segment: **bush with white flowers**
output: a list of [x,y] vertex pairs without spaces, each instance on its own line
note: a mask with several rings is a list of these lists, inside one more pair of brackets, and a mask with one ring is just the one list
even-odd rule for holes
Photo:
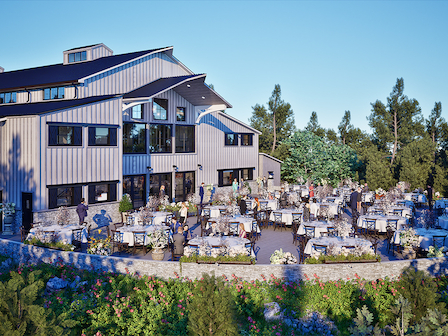
[[288,252],[283,252],[281,248],[280,250],[275,250],[273,254],[270,256],[270,260],[271,264],[295,264],[297,263],[297,259],[292,253]]

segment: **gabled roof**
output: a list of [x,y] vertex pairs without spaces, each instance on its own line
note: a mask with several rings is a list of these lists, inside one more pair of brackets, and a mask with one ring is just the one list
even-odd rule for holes
[[233,106],[212,89],[205,84],[205,74],[196,74],[194,75],[190,75],[171,77],[161,78],[128,93],[123,96],[124,101],[129,101],[143,99],[149,99],[169,90],[173,89],[177,93],[188,101],[193,105],[197,106],[206,105],[214,105],[223,104],[230,108]]
[[11,116],[17,116],[36,115],[75,107],[92,103],[95,103],[113,98],[120,97],[120,95],[105,95],[103,96],[95,96],[79,99],[49,101],[33,103],[23,104],[0,105],[0,118]]
[[283,163],[283,161],[276,158],[272,156],[265,153],[259,152],[259,156],[263,156],[267,157],[267,158],[280,163]]
[[99,58],[91,61],[71,64],[58,64],[34,68],[13,71],[0,73],[0,91],[11,91],[42,86],[54,85],[71,83],[75,83],[80,79],[115,66],[120,64],[145,55],[151,53],[158,51],[166,50],[168,48],[154,49]]
[[218,112],[219,114],[220,115],[229,119],[241,125],[246,128],[247,128],[257,134],[262,134],[262,132],[252,127],[237,119],[233,117],[226,113],[222,112]]

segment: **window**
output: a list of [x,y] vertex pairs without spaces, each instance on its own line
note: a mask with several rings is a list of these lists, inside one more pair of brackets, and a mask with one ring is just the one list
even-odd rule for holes
[[165,186],[165,195],[167,195],[170,201],[171,199],[171,186],[172,174],[170,173],[165,174],[161,173],[163,174],[151,174],[150,177],[150,186],[149,195],[152,195],[159,196],[161,185]]
[[17,92],[8,92],[4,93],[0,93],[0,104],[16,103],[17,101]]
[[86,51],[83,51],[81,52],[70,53],[68,56],[68,62],[71,63],[76,62],[88,60],[87,59]]
[[176,112],[176,120],[179,121],[183,121],[187,120],[185,118],[186,114],[185,111],[186,111],[185,107],[177,107]]
[[123,153],[146,153],[146,128],[145,124],[137,123],[125,123],[123,126]]
[[235,178],[237,178],[238,181],[238,170],[232,170],[224,170],[218,171],[218,186],[231,186],[234,179]]
[[117,146],[117,129],[109,127],[88,127],[89,137],[89,146]]
[[154,120],[167,120],[168,110],[168,101],[169,100],[165,99],[154,98],[153,101],[153,116]]
[[247,134],[241,134],[241,146],[252,146],[253,144],[253,134],[249,134],[251,133]]
[[241,169],[241,178],[245,180],[253,180],[253,172],[254,168],[244,168],[246,169]]
[[195,150],[195,126],[181,126],[177,125],[176,128],[176,132],[175,137],[176,147],[175,149],[176,153],[185,153],[194,152]]
[[138,104],[140,105],[133,106],[131,109],[131,118],[136,119],[143,119],[143,104]]
[[82,196],[82,186],[64,185],[60,186],[54,187],[49,187],[49,209],[57,208],[61,206],[74,206],[80,203]]
[[146,175],[136,175],[134,176],[123,176],[123,194],[129,194],[131,198],[134,208],[139,208],[145,205],[147,197],[146,196]]
[[172,125],[156,124],[151,124],[150,129],[150,143],[149,148],[152,153],[172,153]]
[[101,182],[103,183],[88,184],[88,203],[91,204],[103,202],[109,202],[117,200],[117,182]]
[[232,133],[226,133],[225,136],[225,145],[228,146],[237,146],[238,144],[238,134]]
[[61,99],[65,98],[64,97],[64,87],[54,87],[50,88],[45,88],[44,91],[44,100]]
[[49,125],[49,146],[82,146],[82,126],[63,126]]

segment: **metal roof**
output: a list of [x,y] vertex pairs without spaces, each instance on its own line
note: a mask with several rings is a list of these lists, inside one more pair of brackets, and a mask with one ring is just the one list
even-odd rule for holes
[[158,48],[149,50],[110,56],[100,58],[90,61],[65,65],[61,63],[53,65],[13,71],[0,73],[0,91],[5,92],[43,86],[71,83],[77,82],[77,80],[118,65],[149,53],[167,48]]
[[189,75],[173,77],[161,78],[128,93],[123,96],[124,101],[128,100],[149,99],[173,88],[173,90],[192,104],[196,106],[207,105],[212,105],[223,104],[230,108],[233,106],[212,89],[205,84],[205,74],[197,74],[195,75]]
[[113,98],[120,97],[120,95],[105,95],[103,96],[95,96],[79,99],[61,100],[22,104],[0,105],[0,118],[12,116],[17,116],[36,115],[65,109],[75,107],[92,103],[95,103]]

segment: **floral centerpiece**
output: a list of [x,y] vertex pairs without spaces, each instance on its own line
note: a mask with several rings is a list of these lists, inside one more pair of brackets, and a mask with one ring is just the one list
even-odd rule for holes
[[226,244],[225,240],[222,240],[220,248],[212,248],[206,241],[202,241],[199,246],[199,248],[194,248],[187,246],[184,249],[184,255],[181,257],[180,262],[185,262],[214,263],[218,262],[231,263],[254,263],[254,258],[250,256],[248,250],[243,246],[235,246],[231,247]]
[[275,250],[273,254],[270,256],[270,260],[271,264],[295,264],[297,263],[297,259],[292,253],[288,252],[283,252],[281,248],[280,250]]
[[416,234],[413,228],[409,228],[399,233],[400,234],[400,238],[401,244],[402,245],[406,248],[411,248],[418,247],[419,245],[419,238]]
[[[93,254],[107,256],[111,254],[111,237],[103,238],[96,238],[92,237],[89,241],[89,246],[87,249],[87,253],[89,254]],[[101,232],[101,230],[98,230],[99,235]]]
[[345,238],[349,237],[349,236],[352,231],[352,225],[348,222],[347,218],[341,218],[343,219],[338,219],[334,221],[334,226],[335,230],[337,233],[338,237]]
[[137,215],[137,219],[145,225],[146,225],[150,224],[152,216],[153,215],[151,210],[147,207],[140,207]]
[[[444,257],[445,255],[446,247],[444,246],[443,246],[440,248],[439,248],[436,246],[429,246],[428,252],[427,256],[430,257]],[[447,256],[448,254],[448,253],[446,253]]]
[[381,188],[379,188],[375,190],[376,196],[376,198],[381,198],[385,196],[386,195],[386,191]]
[[159,205],[160,205],[160,201],[159,197],[154,195],[149,195],[148,198],[147,202],[146,207],[152,210],[156,210]]
[[158,250],[162,249],[167,246],[168,242],[168,237],[163,229],[158,229],[160,230],[155,230],[154,232],[148,233],[147,238],[148,236],[148,245],[150,245],[154,250]]

